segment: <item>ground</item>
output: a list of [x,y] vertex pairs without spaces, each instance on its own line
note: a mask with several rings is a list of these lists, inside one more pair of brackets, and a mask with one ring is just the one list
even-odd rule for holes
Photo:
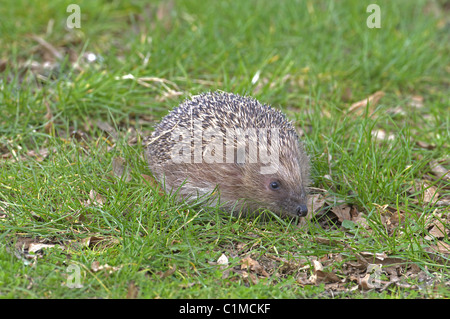
[[[450,298],[449,255],[450,156],[449,76],[450,70],[449,1],[377,1],[378,8],[368,10],[369,1],[130,1],[77,1],[38,1],[6,0],[0,8],[0,290],[1,298]],[[295,125],[311,159],[310,216],[300,220],[282,220],[274,216],[268,221],[227,217],[217,208],[208,208],[201,204],[178,203],[159,189],[146,165],[142,144],[160,118],[190,95],[215,89],[249,95],[284,111]]]

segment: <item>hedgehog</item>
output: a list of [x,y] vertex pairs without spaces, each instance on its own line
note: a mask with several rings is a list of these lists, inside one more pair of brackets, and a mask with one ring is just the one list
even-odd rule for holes
[[282,112],[251,97],[218,91],[192,96],[174,109],[157,124],[151,136],[146,139],[146,156],[149,167],[155,178],[167,193],[174,192],[180,200],[194,200],[203,196],[211,195],[212,204],[219,204],[221,210],[235,216],[253,216],[270,211],[281,217],[305,217],[307,213],[307,190],[310,169],[309,158],[292,124]]

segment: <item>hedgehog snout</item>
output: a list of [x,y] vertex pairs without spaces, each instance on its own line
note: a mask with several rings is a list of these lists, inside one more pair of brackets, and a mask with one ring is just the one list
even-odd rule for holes
[[307,215],[308,211],[307,205],[303,204],[301,204],[297,206],[296,211],[296,215],[299,217],[305,217]]

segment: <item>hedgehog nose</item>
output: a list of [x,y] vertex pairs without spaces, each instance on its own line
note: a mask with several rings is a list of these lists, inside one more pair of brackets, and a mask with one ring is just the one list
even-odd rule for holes
[[305,217],[307,215],[308,211],[308,209],[306,205],[302,204],[298,205],[300,206],[297,206],[296,213],[299,217]]

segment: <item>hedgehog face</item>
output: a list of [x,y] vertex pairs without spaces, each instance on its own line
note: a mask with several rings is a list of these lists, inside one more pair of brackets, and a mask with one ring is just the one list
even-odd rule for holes
[[270,177],[263,180],[267,198],[271,198],[273,204],[271,210],[281,215],[287,215],[301,217],[305,217],[308,211],[306,203],[306,192],[301,185],[297,185],[297,187],[293,188],[288,181],[283,181],[278,178],[280,177]]
[[[267,209],[275,213],[280,216],[303,217],[307,215],[307,194],[302,180],[300,171],[294,172],[284,175],[282,173],[267,175],[260,174],[257,165],[253,166],[247,164],[244,176],[243,185],[254,185],[254,187],[248,187],[242,190],[240,195],[247,200],[247,211],[254,211]],[[287,172],[285,167],[281,172]]]

